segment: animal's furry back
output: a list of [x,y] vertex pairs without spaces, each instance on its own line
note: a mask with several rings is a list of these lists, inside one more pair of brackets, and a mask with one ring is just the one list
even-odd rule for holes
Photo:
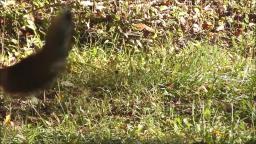
[[0,84],[5,91],[12,93],[22,93],[31,92],[39,89],[44,88],[50,84],[54,79],[62,68],[64,67],[66,58],[71,48],[73,28],[72,15],[69,10],[64,10],[62,13],[53,19],[46,36],[46,42],[42,49],[38,53],[31,55],[12,66],[0,69]]

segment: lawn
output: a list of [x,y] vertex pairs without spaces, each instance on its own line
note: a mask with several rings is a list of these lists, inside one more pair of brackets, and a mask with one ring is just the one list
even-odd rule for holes
[[44,44],[44,36],[51,17],[57,14],[61,8],[60,4],[68,4],[73,12],[75,24],[74,45],[69,57],[66,69],[53,84],[50,89],[40,91],[30,97],[15,99],[1,91],[0,108],[0,137],[1,143],[128,143],[249,143],[256,143],[256,98],[255,33],[256,16],[255,11],[255,1],[248,2],[244,0],[237,2],[225,0],[216,2],[208,1],[161,1],[108,1],[91,3],[87,1],[70,1],[66,2],[60,1],[53,4],[46,0],[42,1],[18,1],[0,2],[0,17],[1,65],[10,65],[39,49]]

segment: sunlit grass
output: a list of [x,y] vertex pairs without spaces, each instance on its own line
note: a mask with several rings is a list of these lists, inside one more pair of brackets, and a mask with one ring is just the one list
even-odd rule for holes
[[[91,142],[98,143],[106,141],[133,143],[137,141],[146,142],[193,142],[197,141],[237,143],[254,138],[255,132],[255,95],[254,88],[255,82],[254,78],[255,68],[251,59],[246,59],[238,55],[216,47],[198,43],[191,43],[190,47],[184,49],[175,55],[167,52],[164,48],[156,52],[138,52],[134,53],[106,51],[99,47],[79,52],[74,49],[70,56],[68,70],[59,79],[56,88],[56,97],[37,105],[28,106],[25,115],[15,116],[16,120],[13,126],[2,127],[2,141],[9,141],[32,142],[70,142],[74,141],[78,143]],[[31,117],[35,117],[35,123],[31,125]],[[23,114],[22,110],[18,110],[16,114]]]
[[[84,19],[89,13],[83,14],[84,9],[74,10],[76,23],[76,31],[74,35],[75,45],[68,59],[67,68],[58,78],[51,89],[34,95],[37,97],[19,100],[10,98],[5,93],[1,92],[0,115],[1,120],[0,129],[0,143],[114,143],[204,143],[256,143],[256,87],[256,77],[254,53],[255,38],[250,27],[239,36],[229,34],[237,30],[235,26],[229,31],[220,31],[214,35],[207,29],[198,35],[180,26],[180,20],[187,12],[186,6],[176,4],[172,9],[171,14],[165,15],[165,4],[160,9],[140,6],[129,8],[126,2],[122,6],[125,22],[117,15],[112,23],[96,23],[87,31],[89,19]],[[55,12],[48,13],[48,7],[36,11],[35,15],[44,18],[32,35],[18,35],[21,26],[26,26],[31,19],[30,15],[24,16],[23,9],[28,7],[25,3],[17,6],[17,10],[13,10],[12,6],[6,7],[4,11],[0,12],[0,22],[4,21],[8,24],[1,25],[1,40],[2,52],[0,56],[1,64],[10,65],[34,52],[42,46],[48,20]],[[139,18],[146,16],[153,18],[141,20],[157,31],[151,33],[131,30],[132,24],[141,22]],[[213,21],[207,10],[197,21]],[[47,1],[34,1],[30,3],[39,6],[44,6]],[[152,23],[156,18],[163,18],[170,15],[171,19],[159,19],[160,24]],[[95,13],[88,18],[94,20]],[[237,2],[232,2],[239,8]],[[186,26],[190,26],[189,20]],[[26,37],[25,41],[20,39]],[[161,12],[159,17],[157,12]]]

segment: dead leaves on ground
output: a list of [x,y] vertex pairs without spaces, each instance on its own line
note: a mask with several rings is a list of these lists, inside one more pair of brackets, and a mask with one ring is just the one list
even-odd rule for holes
[[[188,42],[192,40],[207,40],[210,42],[219,44],[224,47],[232,47],[231,37],[239,38],[254,30],[256,21],[256,14],[253,10],[253,3],[245,0],[237,2],[217,0],[212,1],[208,0],[199,0],[193,1],[183,0],[169,1],[171,0],[134,1],[114,0],[101,2],[88,0],[76,1],[69,2],[76,16],[76,34],[81,44],[85,44],[95,42],[99,42],[103,44],[110,42],[117,38],[117,45],[121,47],[126,44],[129,43],[136,47],[149,47],[160,42],[167,41],[169,36],[173,34],[172,41],[173,45],[179,48],[185,47]],[[46,3],[38,3],[27,1],[16,1],[15,4],[9,3],[1,3],[0,8],[6,10],[11,8],[13,12],[24,16],[21,21],[7,15],[5,10],[0,16],[0,21],[1,27],[11,25],[15,28],[19,29],[19,37],[26,41],[26,37],[35,35],[39,30],[44,21],[46,22],[44,12],[51,13],[50,9],[58,9],[58,7],[48,7]],[[45,4],[45,9],[41,9],[29,14],[25,13]],[[5,37],[14,37],[9,33],[5,33]],[[65,3],[65,1],[59,0],[58,3]],[[18,25],[13,25],[13,23],[21,23]],[[7,31],[12,28],[7,27]]]
[[[80,3],[85,7],[94,6],[92,13],[98,13],[98,16],[103,15],[111,15],[119,18],[114,21],[115,24],[110,24],[109,29],[115,29],[114,33],[120,33],[120,41],[125,38],[128,42],[139,41],[143,45],[149,46],[158,40],[165,39],[171,31],[175,37],[173,37],[173,44],[180,48],[185,46],[188,41],[195,40],[208,40],[213,43],[219,41],[220,45],[227,48],[232,46],[231,37],[237,37],[244,36],[248,31],[253,31],[256,21],[256,14],[252,10],[252,3],[245,1],[236,2],[216,0],[212,1],[208,0],[199,0],[195,1],[179,0],[175,1],[165,0],[143,1],[115,1],[113,0],[109,2],[94,2],[87,0]],[[96,24],[90,28],[95,30],[100,28]],[[96,5],[102,5],[103,9],[97,9]],[[105,37],[113,38],[109,34]],[[179,45],[181,39],[184,44]],[[152,39],[151,43],[147,39]],[[132,37],[136,35],[139,37]]]

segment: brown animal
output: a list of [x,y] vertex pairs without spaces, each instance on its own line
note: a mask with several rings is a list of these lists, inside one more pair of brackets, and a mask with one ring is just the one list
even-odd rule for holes
[[64,10],[61,14],[53,19],[51,24],[46,35],[46,42],[42,49],[37,53],[31,55],[12,66],[7,67],[0,69],[0,85],[6,92],[15,94],[20,93],[26,93],[35,91],[41,89],[46,88],[54,79],[58,74],[65,66],[65,62],[69,52],[72,46],[72,38],[73,28],[72,15],[69,10]]

